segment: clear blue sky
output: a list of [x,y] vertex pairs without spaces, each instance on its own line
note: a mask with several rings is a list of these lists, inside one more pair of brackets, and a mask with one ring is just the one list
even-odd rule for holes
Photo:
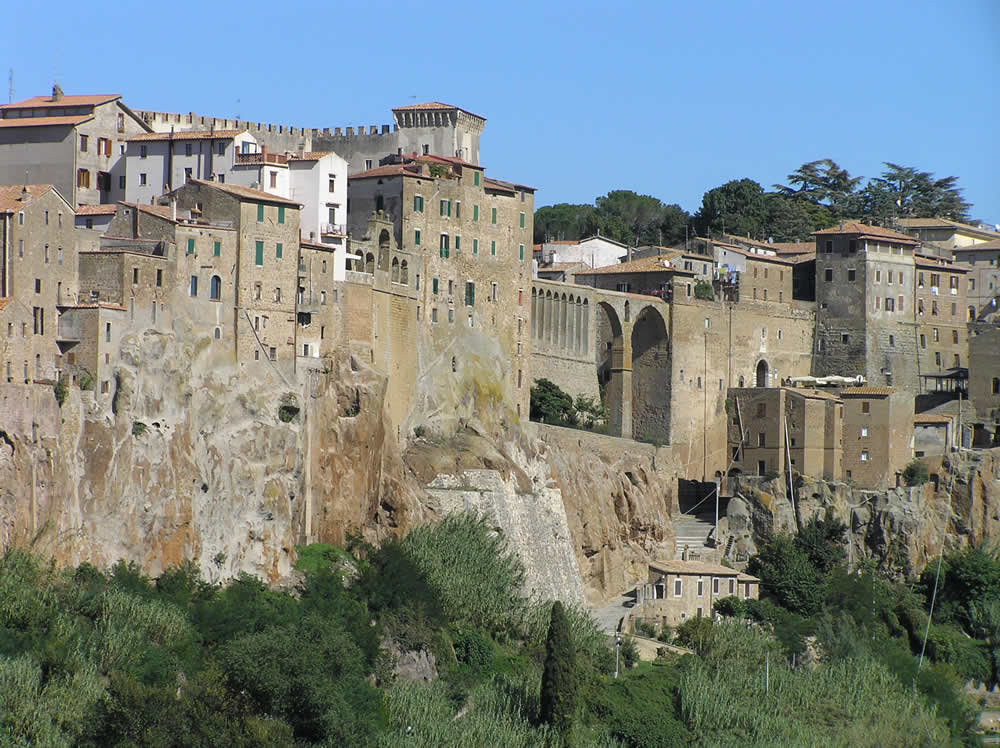
[[488,117],[481,157],[491,175],[538,186],[537,204],[588,202],[612,189],[633,189],[696,211],[705,191],[730,179],[750,177],[768,188],[805,161],[829,156],[855,175],[876,175],[885,160],[959,178],[976,217],[1000,223],[1000,104],[1000,3],[996,0],[876,0],[741,2],[464,2],[228,2],[116,3],[106,6],[54,0],[44,5],[17,3],[6,10],[6,35],[0,49],[2,72],[14,68],[15,100],[49,91],[54,73],[67,93],[121,93],[131,106],[318,127],[389,123],[391,107],[430,100],[446,101]]

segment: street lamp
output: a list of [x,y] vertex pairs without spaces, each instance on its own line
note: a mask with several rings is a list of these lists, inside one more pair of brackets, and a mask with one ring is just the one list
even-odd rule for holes
[[617,679],[619,672],[619,665],[620,649],[622,641],[620,635],[616,633],[616,638],[615,642],[616,648],[616,665],[614,677]]

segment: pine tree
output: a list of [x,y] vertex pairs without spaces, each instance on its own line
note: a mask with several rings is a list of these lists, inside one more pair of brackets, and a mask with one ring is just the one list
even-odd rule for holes
[[564,740],[568,740],[576,708],[577,689],[576,691],[575,651],[566,614],[561,603],[557,601],[553,604],[546,646],[546,656],[541,684],[540,707],[540,721],[550,724],[562,735]]

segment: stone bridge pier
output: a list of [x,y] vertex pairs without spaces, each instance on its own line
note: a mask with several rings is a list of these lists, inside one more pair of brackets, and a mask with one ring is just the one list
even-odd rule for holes
[[531,308],[532,356],[533,378],[549,378],[570,394],[600,397],[608,411],[608,431],[612,435],[669,442],[670,418],[671,362],[669,331],[670,306],[655,297],[608,291],[583,286],[535,279],[533,283]]

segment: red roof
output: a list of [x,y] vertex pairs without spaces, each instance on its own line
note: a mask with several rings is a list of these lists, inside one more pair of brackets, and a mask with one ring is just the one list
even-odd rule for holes
[[[29,203],[35,198],[44,194],[53,189],[53,185],[43,184],[41,185],[0,185],[0,212],[7,213],[11,213],[16,212]],[[24,189],[28,191],[27,199],[21,200]]]
[[864,224],[856,221],[844,222],[837,226],[813,232],[813,236],[838,235],[857,235],[877,239],[890,239],[898,242],[919,246],[920,242],[911,236],[878,226]]
[[77,207],[76,213],[78,216],[99,215],[112,215],[117,211],[117,206],[113,204],[90,205],[82,204]]
[[53,116],[45,117],[28,117],[0,118],[0,128],[34,127],[47,126],[72,126],[77,125],[92,119],[94,114],[86,114],[82,115]]
[[970,252],[980,250],[1000,250],[1000,239],[998,239],[962,247],[956,247],[951,250],[955,253]]
[[298,202],[291,200],[265,192],[246,187],[230,184],[197,179],[192,179],[188,182],[214,188],[230,194],[241,199],[257,201],[277,203],[292,206],[299,208],[300,204]]
[[349,176],[350,179],[396,176],[406,176],[420,178],[431,178],[421,172],[418,165],[406,164],[393,164],[382,166],[354,174]]
[[423,110],[427,111],[448,110],[458,110],[479,118],[485,120],[486,118],[459,107],[439,102],[426,102],[421,104],[417,104],[400,107],[394,107],[392,111],[419,111]]
[[128,142],[139,141],[187,140],[222,139],[233,139],[247,130],[231,130],[197,131],[157,132],[142,133],[128,138]]
[[10,104],[0,105],[0,111],[7,110],[33,108],[54,108],[88,106],[97,106],[121,98],[121,94],[106,94],[102,95],[63,95],[57,100],[53,100],[51,96],[37,96]]

